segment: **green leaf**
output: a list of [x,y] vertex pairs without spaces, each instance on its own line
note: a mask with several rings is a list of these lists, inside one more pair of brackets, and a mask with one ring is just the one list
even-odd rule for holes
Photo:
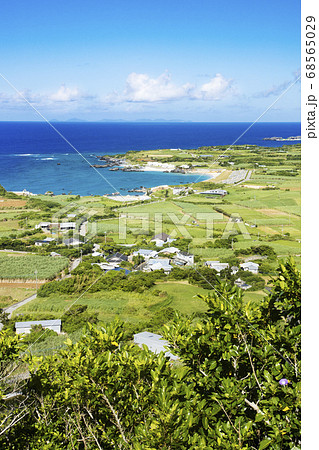
[[211,411],[211,415],[216,415],[221,409],[221,407],[217,404],[213,406]]
[[273,380],[271,374],[266,370],[264,370],[264,376],[268,383],[271,383]]
[[255,422],[259,422],[263,420],[264,420],[265,417],[264,414],[260,413],[257,413],[255,417]]
[[271,439],[264,439],[260,444],[258,450],[262,450],[268,447],[271,443]]

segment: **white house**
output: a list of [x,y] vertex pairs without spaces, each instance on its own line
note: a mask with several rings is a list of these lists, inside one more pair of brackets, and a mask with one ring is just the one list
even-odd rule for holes
[[241,268],[246,271],[249,271],[254,274],[258,274],[259,264],[255,263],[250,261],[251,262],[248,262],[241,264],[240,265]]
[[229,264],[227,263],[221,263],[218,261],[208,261],[204,264],[212,269],[216,270],[218,273],[225,269],[229,267]]
[[139,255],[143,257],[146,261],[151,258],[154,258],[157,254],[158,253],[154,250],[144,249],[140,249],[137,251],[133,252],[133,256],[139,256]]
[[174,247],[169,247],[165,248],[159,251],[158,253],[162,253],[173,254],[179,253],[181,251],[178,248]]
[[74,222],[63,222],[57,223],[45,222],[41,222],[34,227],[37,229],[41,228],[44,231],[48,231],[53,228],[56,228],[62,231],[75,230],[76,228],[76,223]]
[[60,224],[59,222],[59,227],[61,231],[75,230],[76,228],[76,223],[74,222],[61,222]]
[[32,326],[40,325],[45,329],[49,329],[54,331],[58,333],[61,333],[61,321],[60,319],[56,319],[54,320],[46,320],[34,321],[20,322],[16,322],[15,325],[16,332],[17,334],[21,334],[23,333],[27,334],[31,332]]
[[218,189],[214,189],[212,190],[208,190],[200,192],[199,193],[199,194],[208,195],[218,195],[223,196],[227,194],[228,192],[226,190]]
[[115,263],[110,263],[105,262],[101,263],[91,263],[92,266],[95,265],[99,266],[102,270],[106,272],[107,271],[114,270],[114,269],[119,267],[119,265]]
[[126,255],[119,253],[121,252],[117,252],[113,254],[107,257],[106,256],[106,261],[110,264],[118,264],[118,265],[124,262],[128,261],[128,257]]
[[39,229],[40,228],[45,231],[49,231],[51,227],[52,224],[49,222],[40,222],[39,224],[35,225],[35,229]]
[[178,264],[179,262],[185,265],[194,265],[194,255],[187,252],[179,251],[176,256],[174,260],[176,264],[177,263]]
[[169,345],[169,342],[163,339],[161,335],[145,331],[134,335],[134,343],[142,348],[143,345],[146,345],[150,351],[156,354],[161,353],[159,352],[164,352],[166,357],[170,358],[172,360],[177,360],[178,357],[169,352],[165,347]]
[[173,195],[178,195],[182,192],[186,192],[185,188],[173,188]]
[[160,259],[156,259],[150,259],[149,260],[145,266],[144,265],[143,271],[148,272],[163,269],[165,273],[169,273],[173,268],[170,264],[170,260],[168,258]]
[[151,239],[151,242],[155,242],[155,245],[158,247],[162,247],[164,244],[173,242],[176,239],[171,239],[169,235],[165,233],[160,233],[156,235]]
[[246,283],[242,280],[239,277],[234,283],[236,286],[244,290],[246,290],[252,287],[250,286],[252,285],[250,285]]
[[48,245],[49,244],[53,241],[55,241],[55,239],[54,238],[50,238],[48,237],[42,240],[36,240],[35,243],[36,246]]

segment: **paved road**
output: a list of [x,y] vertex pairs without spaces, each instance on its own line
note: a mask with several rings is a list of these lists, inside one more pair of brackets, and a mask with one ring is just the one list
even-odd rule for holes
[[81,258],[79,258],[75,259],[75,260],[71,262],[70,267],[70,271],[72,271],[80,264],[81,260]]
[[9,314],[9,318],[11,318],[13,312],[20,307],[26,304],[37,297],[37,294],[34,294],[29,297],[6,308],[4,308],[4,312],[8,313]]
[[[3,309],[3,311],[9,314],[9,316],[7,317],[11,318],[12,314],[15,310],[31,301],[37,297],[37,294],[33,294],[32,296],[28,297],[23,300]],[[0,332],[3,326],[3,325],[0,321]]]

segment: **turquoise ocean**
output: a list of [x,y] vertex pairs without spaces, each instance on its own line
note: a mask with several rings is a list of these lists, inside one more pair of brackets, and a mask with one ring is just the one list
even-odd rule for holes
[[301,134],[301,123],[256,123],[241,137],[251,123],[200,123],[194,122],[186,123],[166,122],[156,123],[152,122],[138,123],[119,122],[81,123],[57,122],[52,125],[68,140],[69,144],[46,122],[0,122],[0,182],[7,190],[18,191],[25,189],[39,195],[52,190],[54,194],[69,193],[83,195],[101,195],[116,192],[126,195],[129,190],[142,186],[149,187],[166,184],[173,185],[204,180],[208,177],[191,174],[178,174],[154,172],[113,172],[106,168],[94,170],[89,165],[99,163],[97,155],[107,155],[123,154],[130,150],[146,150],[180,148],[185,149],[196,149],[203,146],[231,145],[237,140],[236,144],[245,144],[276,147],[292,144],[294,142],[263,141],[265,137],[279,136],[285,138]]

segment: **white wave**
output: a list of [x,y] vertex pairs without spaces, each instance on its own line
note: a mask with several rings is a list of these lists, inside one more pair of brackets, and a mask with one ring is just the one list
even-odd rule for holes
[[57,158],[52,157],[49,157],[45,158],[41,158],[41,160],[54,160]]

